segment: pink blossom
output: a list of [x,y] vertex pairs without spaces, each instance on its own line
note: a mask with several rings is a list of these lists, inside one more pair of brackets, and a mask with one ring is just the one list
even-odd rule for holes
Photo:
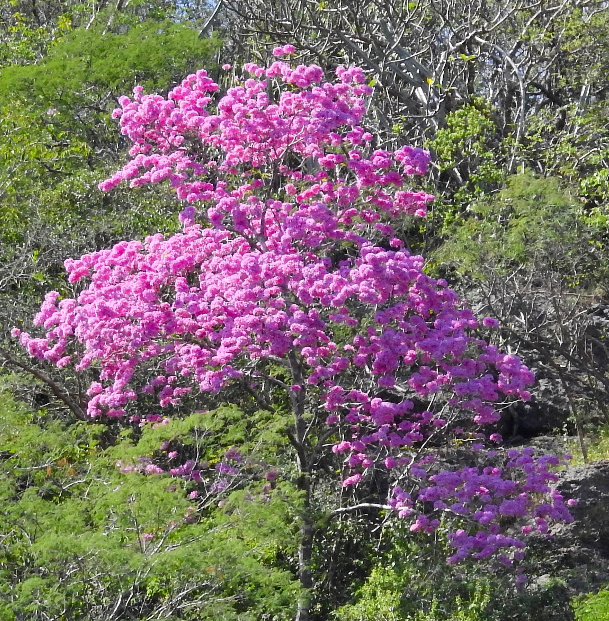
[[[203,69],[188,76],[166,96],[146,94],[137,86],[132,97],[121,97],[115,116],[131,146],[127,163],[99,186],[105,192],[125,183],[133,187],[162,183],[184,204],[178,233],[128,241],[65,262],[69,280],[80,285],[78,296],[61,300],[58,292],[49,292],[34,320],[37,334],[12,330],[28,354],[60,367],[67,365],[97,375],[87,392],[88,416],[124,418],[150,426],[169,424],[168,415],[188,394],[219,393],[229,386],[247,387],[251,399],[257,398],[257,384],[271,384],[276,391],[286,390],[286,402],[330,426],[337,440],[332,449],[345,468],[344,487],[358,485],[382,463],[392,476],[407,479],[409,494],[395,486],[387,502],[404,519],[414,519],[411,530],[432,533],[438,528],[440,513],[470,521],[478,534],[451,533],[449,563],[494,557],[509,563],[523,541],[499,533],[503,515],[518,523],[523,533],[547,531],[552,521],[570,521],[569,503],[551,491],[561,459],[514,450],[487,455],[490,465],[451,470],[435,464],[425,445],[458,436],[473,440],[473,463],[480,464],[485,456],[486,425],[499,421],[498,404],[529,398],[534,376],[517,356],[507,355],[479,338],[479,321],[444,280],[426,275],[423,257],[411,254],[397,233],[403,221],[423,217],[433,197],[414,187],[415,177],[426,174],[431,155],[420,148],[373,149],[373,137],[363,126],[371,90],[361,67],[339,67],[331,79],[318,66],[296,66],[278,59],[268,67],[245,64],[246,79],[219,96],[219,87]],[[235,452],[215,466],[220,478],[209,488],[220,493],[241,472]],[[200,467],[192,460],[171,468],[168,475],[201,482]],[[160,411],[140,419],[129,414],[138,398],[157,401]],[[163,474],[161,467],[146,462],[136,469],[147,474]],[[294,46],[283,45],[272,52],[278,58],[294,53]],[[483,318],[482,326],[497,327],[496,319]],[[500,435],[492,432],[489,441],[500,443]]]

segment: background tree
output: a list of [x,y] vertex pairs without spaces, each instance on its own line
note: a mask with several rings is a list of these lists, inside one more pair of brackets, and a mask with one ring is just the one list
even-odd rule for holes
[[[607,375],[605,292],[607,277],[604,259],[604,229],[591,220],[573,192],[561,186],[555,179],[528,175],[510,177],[505,188],[494,196],[472,203],[469,216],[454,224],[451,238],[437,253],[438,264],[454,269],[460,277],[461,286],[470,288],[470,296],[478,301],[481,312],[497,313],[500,318],[505,342],[517,347],[534,364],[537,376],[553,383],[562,394],[566,410],[577,427],[581,451],[586,459],[586,450],[583,437],[584,412],[588,413],[587,422],[605,419],[604,396],[609,387]],[[515,420],[514,434],[527,433],[527,422]],[[556,425],[564,424],[564,417],[555,421]]]
[[[251,450],[249,466],[231,448],[224,425],[243,416],[241,412],[229,408],[213,413],[200,413],[160,426],[150,422],[122,436],[118,446],[107,446],[108,434],[105,425],[42,420],[2,393],[0,433],[3,508],[0,512],[0,593],[0,614],[5,620],[38,619],[94,620],[99,619],[249,619],[271,617],[287,620],[297,589],[288,562],[281,568],[281,557],[292,555],[294,492],[286,482],[273,483],[274,494],[255,482],[255,470],[267,470],[257,461],[265,450],[272,459],[270,442]],[[176,472],[193,454],[208,461],[198,478]],[[175,466],[176,475],[160,475],[154,461]],[[230,464],[237,474],[222,474],[220,466]]]

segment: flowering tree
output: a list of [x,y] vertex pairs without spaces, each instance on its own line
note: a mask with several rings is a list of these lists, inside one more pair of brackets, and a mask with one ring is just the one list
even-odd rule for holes
[[[86,283],[77,299],[63,299],[51,291],[34,321],[47,331],[42,339],[14,330],[30,354],[64,367],[99,368],[99,380],[88,387],[90,417],[124,417],[140,395],[155,396],[165,409],[193,391],[216,392],[237,383],[263,407],[272,410],[271,395],[281,392],[290,403],[294,423],[285,431],[295,451],[304,503],[298,568],[303,592],[296,618],[308,620],[313,524],[311,513],[311,472],[328,441],[345,460],[344,487],[354,487],[380,469],[394,482],[384,508],[412,521],[411,530],[435,531],[442,516],[454,516],[458,524],[449,540],[455,551],[448,561],[493,557],[507,566],[522,557],[523,538],[502,533],[502,525],[519,523],[523,533],[548,530],[548,519],[571,520],[563,498],[549,489],[559,459],[550,455],[536,459],[530,451],[491,452],[488,466],[480,467],[486,436],[481,428],[498,420],[498,406],[513,399],[528,399],[533,376],[516,356],[502,354],[479,335],[498,326],[491,317],[479,322],[444,282],[425,275],[422,257],[410,255],[404,244],[404,227],[425,216],[429,195],[408,188],[427,170],[429,154],[412,146],[390,151],[373,148],[374,137],[361,126],[371,90],[360,68],[337,68],[335,81],[325,81],[321,68],[276,61],[267,68],[245,64],[246,80],[217,99],[218,86],[203,70],[189,76],[165,98],[135,89],[133,98],[122,97],[115,115],[132,144],[129,163],[99,186],[104,192],[127,180],[132,187],[168,181],[183,204],[181,232],[168,238],[160,234],[66,261],[70,281]],[[436,459],[437,447],[456,440],[467,444],[472,437],[472,467],[452,471]],[[292,46],[275,49],[277,58],[292,53]],[[490,432],[489,441],[500,443],[500,437]]]

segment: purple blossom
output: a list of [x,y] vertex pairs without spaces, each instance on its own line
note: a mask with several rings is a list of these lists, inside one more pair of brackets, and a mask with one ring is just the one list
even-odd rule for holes
[[[479,321],[442,279],[433,279],[424,272],[424,258],[411,254],[396,235],[396,223],[424,216],[432,196],[408,187],[413,176],[426,174],[431,155],[419,148],[373,149],[373,137],[362,125],[371,90],[361,67],[339,67],[331,80],[316,65],[293,67],[279,59],[296,51],[289,43],[272,51],[277,60],[267,67],[246,63],[244,80],[219,97],[219,87],[203,69],[189,75],[165,97],[145,94],[139,86],[113,114],[131,145],[128,163],[99,186],[108,192],[123,182],[135,187],[164,182],[184,204],[180,233],[124,242],[64,263],[71,283],[83,282],[80,294],[72,300],[49,291],[34,321],[43,336],[12,330],[29,354],[60,367],[73,364],[77,371],[98,367],[100,377],[88,387],[88,416],[123,418],[140,395],[155,400],[165,412],[195,391],[217,393],[233,382],[257,389],[250,379],[258,364],[294,356],[303,364],[297,377],[274,379],[293,404],[314,403],[340,439],[331,449],[345,463],[344,487],[355,486],[379,463],[412,483],[410,494],[396,486],[388,502],[402,517],[413,519],[412,531],[433,532],[440,523],[437,516],[424,514],[431,502],[435,513],[450,512],[470,521],[472,532],[456,531],[449,540],[455,551],[448,562],[495,556],[510,564],[523,543],[498,532],[502,515],[522,521],[522,533],[547,531],[552,520],[570,521],[569,502],[551,492],[560,460],[513,449],[506,453],[505,465],[442,470],[424,455],[411,457],[428,440],[467,433],[450,427],[454,418],[435,406],[445,404],[447,413],[458,413],[463,428],[475,427],[474,463],[481,463],[487,438],[480,428],[499,421],[498,402],[530,399],[534,376],[517,356],[507,355],[478,338]],[[219,475],[238,476],[243,456],[234,446],[214,468]],[[171,475],[203,483],[200,468],[191,460],[168,470]],[[170,418],[159,413],[129,419],[144,425],[167,425]],[[306,174],[286,162],[316,161],[315,172]],[[143,461],[137,470],[160,475],[160,467]],[[223,477],[209,488],[216,494],[229,485]],[[141,383],[142,371],[158,367],[158,374]],[[353,249],[348,258],[334,262],[346,245]],[[486,316],[481,325],[495,329],[498,321]],[[416,399],[385,397],[391,394],[415,393]],[[492,432],[487,440],[500,444],[500,435]],[[194,509],[184,519],[195,520]]]

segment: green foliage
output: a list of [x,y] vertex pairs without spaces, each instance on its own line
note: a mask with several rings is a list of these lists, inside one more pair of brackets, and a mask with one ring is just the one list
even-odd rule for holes
[[597,593],[584,596],[575,599],[573,603],[573,607],[575,614],[576,621],[601,621],[609,619],[609,590],[602,590]]
[[595,264],[594,233],[583,219],[581,205],[575,196],[554,178],[542,178],[527,173],[508,177],[504,188],[495,194],[473,202],[467,211],[453,223],[450,236],[434,257],[437,261],[452,265],[460,276],[482,277],[485,269],[489,267],[502,273],[519,266],[541,263],[548,269],[554,269],[572,278],[573,282],[598,270],[599,266]]
[[0,191],[4,197],[3,216],[10,223],[23,222],[23,212],[29,198],[38,195],[41,190],[48,194],[58,184],[71,183],[71,177],[83,170],[97,169],[96,183],[104,178],[120,135],[117,123],[110,119],[110,111],[116,104],[116,97],[139,83],[150,89],[166,90],[186,73],[208,62],[217,47],[217,41],[199,39],[196,31],[186,25],[167,22],[148,21],[136,25],[121,34],[102,34],[96,29],[81,29],[73,31],[54,47],[44,59],[38,63],[6,68],[0,75],[0,171]]
[[541,614],[551,621],[568,621],[572,619],[568,599],[561,584],[550,581],[534,591],[516,591],[509,578],[486,572],[472,566],[453,568],[445,564],[446,551],[437,544],[405,533],[401,527],[393,533],[394,539],[391,551],[382,562],[372,570],[365,584],[358,590],[354,602],[340,608],[333,617],[341,621],[505,621],[513,619],[521,621],[534,621]]
[[29,102],[68,105],[75,101],[91,101],[91,89],[98,89],[97,95],[114,96],[130,91],[137,83],[149,90],[164,89],[177,82],[183,75],[209,61],[210,57],[218,46],[218,42],[211,39],[199,39],[197,31],[186,24],[151,20],[133,26],[121,34],[105,33],[103,37],[99,28],[73,30],[51,49],[42,62],[33,65],[11,67],[4,70],[0,82],[0,98],[8,101],[16,95],[27,93]]
[[[16,10],[12,13],[10,22],[4,25],[5,32],[0,47],[0,67],[16,64],[20,65],[35,62],[46,53],[48,49],[59,42],[72,27],[72,20],[68,14],[60,14],[56,20],[43,25],[39,24],[36,25],[23,13]],[[8,3],[15,5],[14,1]]]
[[[605,425],[601,427],[593,429],[586,440],[587,456],[587,461],[592,462],[609,459],[609,426]],[[573,456],[573,466],[583,465],[584,463],[577,440],[571,437],[566,446]]]
[[437,131],[434,138],[426,145],[435,155],[435,162],[447,186],[456,185],[449,196],[457,209],[473,197],[487,193],[496,187],[504,175],[502,159],[505,148],[502,144],[502,138],[494,120],[491,106],[481,98],[475,98],[471,103],[447,114],[445,127]]
[[607,223],[607,207],[609,200],[607,181],[609,177],[609,136],[606,123],[607,104],[603,101],[587,105],[584,110],[576,103],[563,107],[564,117],[573,119],[573,123],[562,128],[562,122],[557,123],[554,113],[548,110],[543,110],[530,122],[525,143],[522,147],[522,156],[536,170],[542,170],[546,176],[555,176],[570,184],[575,190],[589,213],[606,227]]
[[[144,426],[139,440],[124,440],[119,447],[100,448],[106,426],[82,423],[67,424],[30,411],[14,402],[5,391],[0,394],[0,553],[0,620],[58,618],[74,620],[169,618],[179,620],[219,619],[244,621],[264,618],[289,619],[297,589],[291,569],[299,498],[288,484],[280,484],[262,497],[255,491],[261,486],[254,481],[222,501],[201,506],[187,498],[188,483],[163,476],[121,472],[116,465],[116,454],[131,456],[159,453],[158,442],[170,438],[177,445],[196,443],[197,431],[209,430],[209,436],[195,447],[201,459],[212,459],[233,439],[227,427],[212,424],[214,413],[199,414],[163,427]],[[237,410],[227,408],[217,416],[224,423],[237,417]]]
[[121,443],[107,451],[117,459],[127,462],[135,462],[143,456],[153,456],[158,453],[160,444],[178,442],[180,450],[205,455],[205,460],[213,464],[221,460],[226,450],[236,446],[242,453],[258,458],[270,466],[276,465],[285,447],[285,438],[281,435],[268,433],[267,424],[276,422],[269,411],[258,411],[245,416],[241,409],[233,405],[223,405],[211,411],[198,411],[183,418],[175,418],[166,424],[153,426],[147,425],[136,433],[130,429],[123,430]]
[[366,584],[359,590],[357,595],[358,599],[357,603],[342,607],[337,614],[337,618],[346,621],[393,621],[399,617],[402,606],[403,582],[393,569],[375,567],[372,571]]

